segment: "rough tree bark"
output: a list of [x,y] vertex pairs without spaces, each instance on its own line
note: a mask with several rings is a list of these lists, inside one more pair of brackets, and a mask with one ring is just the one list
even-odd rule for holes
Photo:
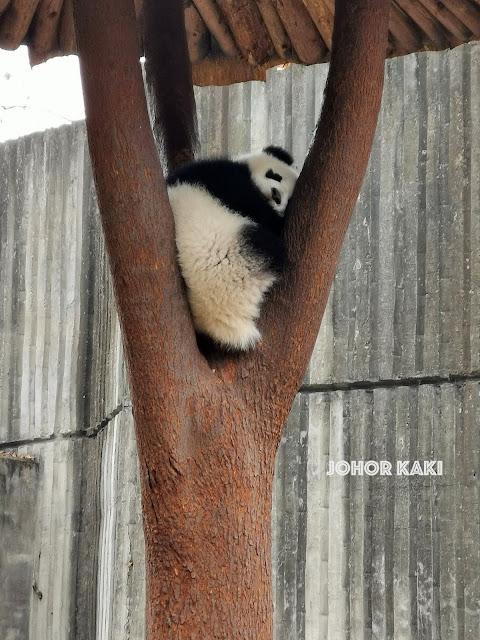
[[[330,72],[319,128],[294,194],[286,235],[291,262],[284,279],[266,304],[262,321],[263,343],[246,357],[199,353],[175,257],[173,219],[149,123],[139,62],[139,45],[132,0],[75,0],[75,15],[87,116],[87,129],[102,221],[110,263],[129,374],[140,468],[146,555],[148,640],[183,638],[204,640],[214,638],[269,640],[273,634],[270,568],[270,513],[274,460],[284,423],[307,364],[317,334],[344,234],[362,181],[375,128],[381,94],[390,0],[338,0]],[[154,90],[163,104],[161,131],[173,131],[178,124],[177,112],[171,109],[169,89],[178,80],[180,95],[189,96],[188,72],[176,75],[175,61],[164,61],[166,77]],[[183,29],[178,12],[166,11],[156,37]],[[169,0],[158,0],[157,9],[170,6]]]
[[181,163],[192,160],[197,147],[196,114],[190,62],[188,54],[187,38],[184,26],[184,14],[183,3],[176,0],[143,0],[143,23],[146,81],[150,96],[149,102],[153,121],[153,131],[163,166],[169,170]]

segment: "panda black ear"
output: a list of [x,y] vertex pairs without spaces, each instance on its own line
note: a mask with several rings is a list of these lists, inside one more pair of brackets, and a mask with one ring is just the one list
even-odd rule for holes
[[263,151],[265,153],[276,158],[289,166],[293,164],[293,158],[289,152],[278,146],[271,145],[264,148]]

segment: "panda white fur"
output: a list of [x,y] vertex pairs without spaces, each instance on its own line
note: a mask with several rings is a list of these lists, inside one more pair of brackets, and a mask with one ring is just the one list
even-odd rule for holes
[[187,287],[187,292],[196,331],[207,335],[224,348],[232,350],[246,350],[253,347],[261,338],[256,322],[265,293],[270,289],[284,267],[285,253],[282,237],[285,210],[294,188],[298,175],[292,167],[293,159],[282,148],[270,146],[258,154],[229,159],[206,160],[184,164],[169,175],[167,182],[171,206],[174,214],[179,265]]

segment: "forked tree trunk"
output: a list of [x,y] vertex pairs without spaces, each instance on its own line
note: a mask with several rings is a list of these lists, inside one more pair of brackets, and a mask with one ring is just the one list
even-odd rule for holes
[[[380,101],[387,36],[389,0],[341,0],[337,1],[331,66],[324,107],[316,136],[295,191],[286,233],[291,264],[282,282],[265,305],[261,325],[264,342],[244,357],[199,352],[175,258],[173,219],[148,117],[139,62],[139,44],[132,0],[75,0],[75,16],[86,107],[89,143],[129,374],[140,467],[146,555],[148,640],[215,638],[269,640],[273,634],[270,568],[270,519],[272,480],[275,455],[287,414],[304,372],[317,334],[342,242],[367,164]],[[153,40],[177,32],[182,46],[171,48],[158,81],[149,73],[158,103],[156,132],[178,132],[179,122],[187,124],[187,137],[170,136],[164,146],[170,165],[190,155],[195,123],[182,15],[171,0],[146,0],[144,20],[156,21],[159,30],[145,29],[147,54],[161,62]],[[171,95],[181,96],[182,109],[171,109]]]

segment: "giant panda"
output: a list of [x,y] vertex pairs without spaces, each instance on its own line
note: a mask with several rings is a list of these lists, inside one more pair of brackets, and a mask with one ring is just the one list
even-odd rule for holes
[[243,156],[233,159],[212,159],[187,163],[174,170],[167,178],[168,193],[174,217],[179,266],[185,282],[195,329],[199,334],[205,334],[225,350],[245,351],[253,347],[262,338],[256,324],[265,294],[272,286],[281,273],[285,263],[285,251],[282,235],[285,210],[292,194],[298,175],[292,166],[293,160],[289,153],[279,147],[269,146],[260,153]]

